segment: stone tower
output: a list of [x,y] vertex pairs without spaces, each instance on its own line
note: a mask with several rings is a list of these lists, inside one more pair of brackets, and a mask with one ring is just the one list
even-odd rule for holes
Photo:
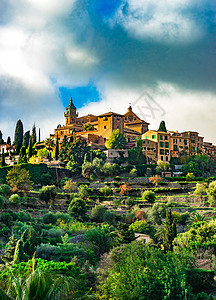
[[78,113],[76,111],[76,107],[75,107],[71,96],[70,101],[70,102],[66,109],[66,113],[64,113],[64,115],[66,119],[66,125],[68,125],[76,123],[76,118],[78,117]]

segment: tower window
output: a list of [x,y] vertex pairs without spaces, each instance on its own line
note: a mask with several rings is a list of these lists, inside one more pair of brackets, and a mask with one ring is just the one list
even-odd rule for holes
[[104,126],[104,129],[106,129],[106,126]]

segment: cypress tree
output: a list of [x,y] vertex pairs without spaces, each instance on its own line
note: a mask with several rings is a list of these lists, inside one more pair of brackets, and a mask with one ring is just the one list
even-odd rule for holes
[[14,142],[16,153],[19,153],[22,146],[23,136],[23,125],[21,120],[18,120],[16,125],[15,134]]
[[29,142],[29,143],[27,151],[27,154],[28,160],[31,156],[32,158],[33,152],[32,138],[30,135]]
[[58,160],[59,154],[59,146],[58,137],[58,133],[57,136],[55,148],[55,160]]
[[26,131],[23,137],[23,141],[22,146],[25,146],[23,147],[27,148],[29,144],[30,132],[31,131],[27,131],[27,133]]
[[161,121],[160,125],[159,126],[158,131],[167,132],[166,125],[165,126],[165,121]]
[[4,149],[3,147],[2,152],[1,158],[0,167],[2,167],[6,166],[5,157],[4,153]]
[[40,127],[39,129],[39,133],[38,142],[42,141],[41,140]]
[[174,217],[172,216],[171,209],[169,209],[166,214],[165,228],[163,236],[163,243],[164,249],[166,252],[169,251],[173,251],[173,241],[177,234],[176,227],[176,221]]
[[3,136],[1,130],[0,131],[0,144],[3,144],[4,143]]
[[32,129],[32,144],[34,145],[37,141],[36,133],[36,129],[35,122]]
[[11,139],[9,135],[7,139],[7,144],[10,145],[11,145]]
[[27,160],[26,149],[23,145],[20,150],[18,162],[18,164],[25,163],[27,163]]

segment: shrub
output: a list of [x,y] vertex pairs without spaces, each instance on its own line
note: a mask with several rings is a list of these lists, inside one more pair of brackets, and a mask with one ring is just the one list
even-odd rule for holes
[[87,185],[80,185],[78,189],[79,191],[79,197],[83,199],[87,198],[89,196],[88,187]]
[[132,208],[135,204],[136,203],[134,199],[132,198],[128,198],[125,200],[125,204],[128,208]]
[[111,225],[115,225],[116,223],[117,216],[116,215],[114,212],[106,210],[103,215],[103,219],[102,217],[103,222],[108,223]]
[[56,189],[54,185],[50,186],[43,186],[41,190],[39,192],[39,199],[43,201],[45,201],[45,202],[47,205],[49,201],[55,202],[54,201],[57,195],[57,193]]
[[91,219],[94,221],[99,222],[103,222],[103,216],[106,210],[106,207],[102,205],[94,205],[96,206],[92,208],[91,215]]
[[191,172],[192,173],[187,173],[186,178],[187,181],[191,181],[195,180],[195,175]]
[[9,214],[11,213],[5,212],[7,213],[2,213],[0,217],[1,222],[5,224],[6,226],[10,226],[13,220],[13,217]]
[[9,201],[11,204],[15,205],[19,205],[20,203],[21,198],[20,197],[18,194],[14,194],[10,196]]
[[42,220],[43,218],[43,223],[48,224],[56,224],[57,218],[58,217],[54,214],[50,212],[46,214],[44,214]]
[[4,200],[3,196],[0,195],[0,209],[4,204]]
[[51,175],[49,174],[51,173],[43,173],[41,176],[40,182],[42,186],[47,185],[51,185],[53,183],[53,179]]
[[47,229],[42,229],[41,236],[44,237],[56,238],[60,239],[63,234],[62,230],[60,229],[50,228],[52,229],[46,230]]
[[81,220],[86,219],[87,216],[86,215],[87,211],[86,204],[84,200],[80,198],[74,198],[70,203],[68,209],[68,213],[75,218],[79,220],[79,219]]
[[105,187],[101,188],[100,187],[100,192],[105,196],[113,195],[112,194],[112,190],[106,185]]
[[207,188],[207,193],[210,205],[214,206],[215,204],[216,206],[216,181],[214,181],[210,183],[208,189]]
[[39,258],[47,260],[53,260],[54,256],[55,256],[56,250],[57,247],[53,245],[47,244],[41,244],[41,245],[36,247],[36,257]]
[[154,192],[147,190],[143,192],[142,195],[142,200],[152,203],[155,202],[156,197]]
[[65,184],[65,182],[71,180],[67,177],[66,177],[62,178],[62,179],[60,183],[61,188],[63,188]]
[[148,215],[148,220],[153,223],[156,224],[161,225],[162,223],[162,219],[166,217],[167,204],[161,203],[156,202],[152,207]]
[[156,231],[154,226],[147,223],[146,221],[140,220],[141,221],[136,221],[129,226],[129,229],[133,231],[135,233],[148,234],[146,235],[155,236],[153,235],[157,232]]
[[77,187],[76,188],[76,183],[71,181],[72,180],[69,180],[65,181],[63,188],[65,190],[71,193],[71,192],[75,191]]
[[2,184],[0,187],[0,195],[3,195],[5,197],[10,196],[11,191],[10,186],[6,184]]
[[130,171],[129,175],[135,177],[137,176],[137,170],[138,169],[134,168]]
[[19,211],[17,214],[17,219],[22,222],[27,222],[31,220],[31,217],[29,213],[25,213],[24,211]]

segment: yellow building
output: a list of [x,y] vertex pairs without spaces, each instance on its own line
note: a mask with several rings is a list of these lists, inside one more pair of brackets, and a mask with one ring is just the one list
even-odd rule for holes
[[[127,112],[123,115],[113,112],[109,112],[102,114],[98,116],[90,114],[85,116],[79,117],[73,102],[72,97],[69,104],[66,109],[66,113],[64,114],[66,121],[66,125],[58,125],[54,131],[54,135],[49,135],[55,139],[58,137],[61,144],[65,134],[68,138],[74,130],[77,136],[82,138],[86,140],[89,145],[94,149],[101,148],[101,149],[105,148],[105,143],[112,133],[113,129],[118,129],[125,135],[127,143],[133,142],[136,138],[141,136],[144,132],[148,131],[148,125],[150,124],[142,120],[132,111],[132,107],[130,105]],[[90,124],[90,130],[85,130],[85,125]]]

